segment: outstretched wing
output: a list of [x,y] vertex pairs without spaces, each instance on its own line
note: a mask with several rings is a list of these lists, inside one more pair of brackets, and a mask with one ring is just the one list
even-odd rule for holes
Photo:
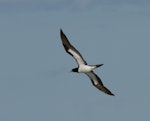
[[87,65],[86,61],[84,60],[82,56],[76,48],[72,46],[66,36],[63,32],[64,31],[60,30],[60,34],[62,42],[63,45],[67,53],[68,53],[74,57],[78,65],[78,66],[83,65]]
[[106,88],[103,84],[100,78],[92,71],[91,72],[87,72],[86,74],[90,79],[91,80],[93,85],[100,90],[107,94],[114,96],[113,92],[112,94],[111,91]]

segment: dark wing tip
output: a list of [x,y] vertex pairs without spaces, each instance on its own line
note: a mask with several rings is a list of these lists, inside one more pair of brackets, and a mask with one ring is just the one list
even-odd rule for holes
[[64,34],[61,28],[60,29],[60,34],[61,36],[64,35]]
[[[113,92],[112,94],[111,91],[104,86],[100,78],[92,71],[90,73],[86,73],[92,82],[92,83],[96,88],[100,90],[106,94],[113,96],[114,96]],[[98,64],[101,65],[103,64]]]
[[98,86],[96,86],[96,87],[105,93],[112,96],[115,96],[110,90],[103,86],[104,87]]
[[99,84],[97,85],[93,85],[95,86],[100,90],[105,93],[112,96],[115,96],[110,90],[105,87],[101,81],[102,80],[99,80]]
[[107,93],[108,94],[112,96],[116,96],[112,93],[111,92]]
[[63,32],[61,28],[60,30],[60,35],[63,42],[68,42],[68,40],[65,34]]
[[60,29],[60,35],[62,42],[63,45],[66,51],[68,52],[69,47],[71,46],[70,42],[69,42],[67,37],[66,36],[63,32],[61,28]]

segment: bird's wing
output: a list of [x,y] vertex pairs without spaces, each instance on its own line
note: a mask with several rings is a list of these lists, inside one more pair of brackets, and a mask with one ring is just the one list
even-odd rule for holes
[[60,34],[62,42],[63,45],[67,53],[68,53],[74,57],[78,65],[78,66],[83,65],[87,65],[86,61],[84,60],[82,56],[76,48],[72,46],[66,36],[63,32],[64,31],[60,30]]
[[103,84],[100,78],[92,71],[90,72],[85,73],[90,79],[91,80],[93,85],[100,90],[107,94],[114,96],[113,92],[112,94],[111,91],[106,88]]

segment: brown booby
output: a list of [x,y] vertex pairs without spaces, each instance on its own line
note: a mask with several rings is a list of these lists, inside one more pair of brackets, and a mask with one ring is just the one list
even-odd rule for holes
[[76,61],[78,65],[78,68],[75,68],[70,71],[80,73],[85,73],[90,79],[91,80],[93,85],[100,90],[105,93],[109,95],[115,96],[114,95],[109,89],[108,89],[104,86],[101,80],[93,71],[95,69],[103,65],[103,64],[92,65],[88,65],[86,61],[84,60],[82,56],[76,48],[72,45],[71,44],[66,36],[60,28],[60,35],[62,42],[63,45],[67,53],[68,53],[72,56],[73,56]]

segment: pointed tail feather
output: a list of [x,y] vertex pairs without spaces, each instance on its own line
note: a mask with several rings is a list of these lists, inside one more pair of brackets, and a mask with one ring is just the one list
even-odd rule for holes
[[98,64],[94,66],[98,67],[97,68],[105,64]]

